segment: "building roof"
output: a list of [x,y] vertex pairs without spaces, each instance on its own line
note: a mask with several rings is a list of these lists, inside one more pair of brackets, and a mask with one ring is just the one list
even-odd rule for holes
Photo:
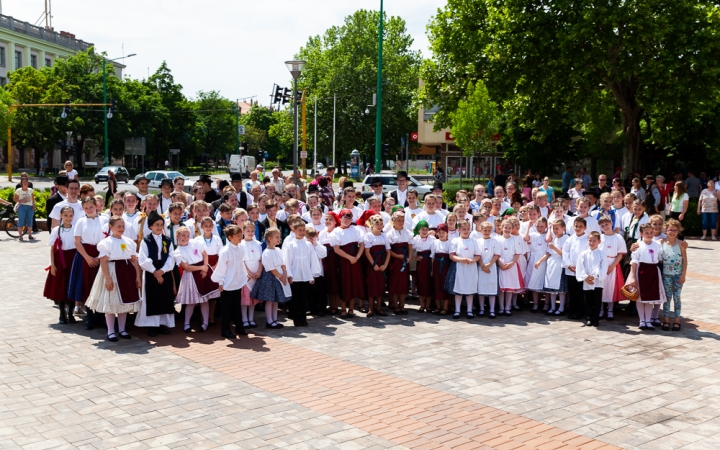
[[0,14],[0,28],[4,28],[16,32],[20,33],[58,45],[62,46],[74,51],[83,51],[94,45],[92,44],[75,38],[74,34],[63,32],[58,33],[53,30],[36,26],[26,22],[15,19],[13,17]]

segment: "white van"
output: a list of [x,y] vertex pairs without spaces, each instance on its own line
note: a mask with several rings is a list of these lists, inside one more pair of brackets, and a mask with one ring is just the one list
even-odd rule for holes
[[250,176],[250,171],[254,170],[256,165],[256,161],[254,157],[250,156],[230,155],[228,166],[229,174],[238,173],[242,174],[245,178]]

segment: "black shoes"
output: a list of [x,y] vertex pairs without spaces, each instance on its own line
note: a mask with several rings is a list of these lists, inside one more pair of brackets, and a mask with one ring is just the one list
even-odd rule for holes
[[228,339],[237,339],[237,336],[229,330],[224,330],[221,332],[221,336]]
[[156,337],[158,334],[158,328],[154,327],[151,327],[149,328],[147,333],[149,337]]
[[108,341],[113,342],[118,342],[119,340],[116,334],[114,333],[112,333],[107,336]]
[[121,338],[128,340],[132,338],[132,336],[128,333],[125,331],[123,331],[119,334]]
[[65,308],[64,306],[60,306],[59,323],[60,324],[67,324],[68,322],[67,316],[66,313]]
[[164,335],[169,335],[171,332],[169,328],[167,326],[161,325],[161,326],[157,328],[157,332]]

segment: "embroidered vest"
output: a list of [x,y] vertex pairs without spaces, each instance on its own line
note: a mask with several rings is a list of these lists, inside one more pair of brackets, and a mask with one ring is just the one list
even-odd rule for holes
[[171,243],[170,239],[164,235],[161,236],[162,242],[165,244],[162,251],[159,259],[158,258],[158,249],[157,244],[154,238],[150,235],[143,239],[147,246],[150,259],[151,259],[156,270],[160,270],[164,265],[168,258],[169,254],[168,250]]

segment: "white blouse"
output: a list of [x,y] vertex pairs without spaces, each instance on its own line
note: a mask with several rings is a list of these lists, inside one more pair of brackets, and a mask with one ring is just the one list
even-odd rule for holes
[[403,229],[399,231],[394,229],[394,228],[387,233],[387,237],[390,245],[401,243],[411,243],[412,239],[412,236],[409,231],[403,228]]
[[444,223],[445,217],[440,213],[436,211],[434,214],[430,214],[424,210],[423,212],[417,215],[413,220],[413,227],[416,226],[419,221],[424,220],[428,222],[430,229],[436,229],[439,224]]
[[460,237],[453,239],[450,248],[450,253],[458,257],[473,259],[476,255],[480,255],[480,251],[477,247],[476,241],[469,238],[465,239]]
[[390,243],[385,234],[383,233],[377,236],[372,233],[367,233],[364,237],[364,245],[365,249],[371,249],[373,246],[380,245],[384,246],[388,251],[390,248]]
[[135,215],[128,215],[127,213],[123,213],[122,217],[125,223],[125,227],[124,236],[136,241],[138,237],[139,227],[139,222],[141,217],[141,213],[136,211]]
[[308,282],[313,280],[316,276],[320,276],[321,272],[321,267],[320,262],[311,243],[304,239],[295,240],[284,249],[286,261],[286,266],[288,273],[288,277],[292,277],[294,282]]
[[107,257],[110,261],[119,260],[128,260],[136,255],[137,247],[135,242],[124,236],[120,239],[110,236],[100,241],[97,245],[99,253],[98,258]]
[[273,248],[275,249],[266,248],[262,255],[262,264],[266,271],[276,270],[280,275],[284,274],[282,267],[285,263],[282,252],[279,248]]
[[78,221],[74,228],[74,233],[75,237],[81,237],[81,242],[84,244],[96,245],[106,237],[103,231],[103,223],[98,216],[92,219],[85,216]]
[[345,229],[341,227],[336,227],[331,234],[329,238],[330,245],[335,246],[343,246],[350,243],[363,243],[363,238],[362,233],[355,227],[351,226]]
[[[140,249],[138,258],[138,262],[142,270],[149,272],[154,272],[156,269],[150,256],[148,246],[143,240],[140,245]],[[173,256],[174,250],[172,243],[169,243],[167,249],[168,253],[168,257],[165,263],[161,269],[165,273],[174,269],[175,261]],[[162,240],[160,235],[151,234],[152,237],[156,242],[158,250],[158,260],[161,256],[162,248]]]
[[431,249],[431,258],[435,258],[436,253],[441,253],[449,254],[452,242],[450,240],[442,241],[438,239],[435,239],[432,244]]
[[639,246],[637,250],[631,253],[631,262],[637,264],[642,263],[657,264],[662,261],[663,248],[659,243],[654,241],[650,244],[646,244],[643,240],[638,241]]
[[222,240],[219,237],[212,235],[209,243],[204,237],[204,234],[193,239],[192,240],[197,242],[205,251],[207,255],[218,255],[223,246]]
[[191,239],[186,246],[179,246],[173,251],[173,256],[178,266],[183,262],[189,265],[195,264],[203,261],[203,254],[204,248]]
[[432,249],[432,245],[436,238],[430,235],[423,239],[420,235],[413,237],[411,243],[414,251],[419,252],[430,250]]
[[59,235],[61,240],[62,250],[70,250],[75,249],[74,234],[72,225],[70,228],[62,228],[62,226],[58,226],[52,229],[48,242],[48,246],[54,246],[56,241]]
[[627,247],[625,242],[623,238],[618,234],[608,235],[602,234],[600,247],[608,259],[608,265],[616,258],[618,254],[627,254]]

